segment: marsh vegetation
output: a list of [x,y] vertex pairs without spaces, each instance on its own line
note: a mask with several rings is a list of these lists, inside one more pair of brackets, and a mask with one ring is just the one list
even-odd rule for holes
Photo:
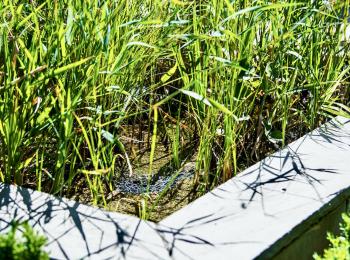
[[[3,0],[0,4],[0,181],[20,185],[110,208],[110,201],[118,204],[131,199],[139,216],[149,218],[151,211],[160,210],[159,205],[172,191],[172,183],[189,163],[193,165],[193,175],[187,179],[186,190],[192,190],[195,198],[235,175],[244,168],[307,132],[334,115],[349,116],[349,41],[347,37],[349,1],[338,1],[192,0],[141,0],[94,0],[76,1],[66,0],[44,1]],[[135,196],[115,194],[118,180],[147,175],[150,188],[152,176],[173,175],[159,193],[144,192]]]

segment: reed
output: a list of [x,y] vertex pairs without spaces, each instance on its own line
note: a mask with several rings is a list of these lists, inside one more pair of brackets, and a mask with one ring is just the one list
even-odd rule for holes
[[[153,175],[155,155],[160,146],[169,145],[174,172],[182,167],[184,162],[183,151],[196,157],[196,192],[203,193],[231,177],[244,168],[335,115],[349,116],[349,46],[348,1],[286,1],[244,0],[240,1],[218,0],[170,1],[150,0],[96,0],[74,1],[69,0],[41,1],[3,0],[0,4],[0,179],[4,182],[27,186],[64,196],[86,192],[94,204],[106,204],[105,198],[114,188],[114,182],[122,176],[137,174],[133,170],[136,158],[146,150],[149,158],[146,173]],[[143,217],[147,215],[147,196],[142,202]]]

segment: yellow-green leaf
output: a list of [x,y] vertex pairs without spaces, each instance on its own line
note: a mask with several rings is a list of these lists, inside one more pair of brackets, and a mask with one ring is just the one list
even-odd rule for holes
[[44,112],[41,112],[37,119],[37,123],[40,124],[42,124],[48,117],[49,119],[49,113],[51,112],[52,108],[53,107],[47,107],[42,111]]
[[166,82],[173,76],[177,69],[177,64],[175,64],[172,68],[165,73],[161,78],[161,82],[164,83]]

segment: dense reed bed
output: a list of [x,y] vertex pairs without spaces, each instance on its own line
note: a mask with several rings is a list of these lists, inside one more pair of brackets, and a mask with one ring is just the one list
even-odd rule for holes
[[[75,1],[67,0],[41,1],[3,0],[0,4],[0,180],[64,196],[84,195],[84,200],[95,204],[108,205],[106,200],[120,178],[145,174],[152,176],[158,171],[157,158],[167,158],[168,174],[178,174],[189,159],[195,160],[195,177],[192,182],[197,195],[204,193],[268,154],[307,132],[334,115],[349,116],[349,40],[346,35],[349,15],[349,1],[335,1],[197,0],[190,1],[172,0],[93,0]],[[140,196],[141,217],[147,217],[149,197],[147,193]]]

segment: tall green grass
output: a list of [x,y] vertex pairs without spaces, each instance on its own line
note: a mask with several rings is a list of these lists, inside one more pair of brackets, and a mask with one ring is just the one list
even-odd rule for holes
[[142,148],[123,136],[126,131],[137,129],[131,139],[143,139],[149,152],[150,162],[146,172],[154,174],[153,163],[157,148],[166,141],[171,148],[174,168],[180,168],[182,164],[181,154],[190,143],[194,148],[188,152],[196,156],[196,179],[202,192],[231,177],[244,167],[258,160],[266,154],[318,125],[328,117],[336,115],[349,115],[349,43],[346,39],[347,18],[349,14],[349,1],[286,1],[244,0],[240,1],[220,0],[168,1],[152,0],[96,0],[74,1],[68,0],[42,1],[3,0],[0,5],[0,179],[5,182],[28,186],[61,195],[80,193],[86,188],[93,203],[105,203],[105,195],[113,189],[113,182],[123,175],[133,175],[133,154]]

